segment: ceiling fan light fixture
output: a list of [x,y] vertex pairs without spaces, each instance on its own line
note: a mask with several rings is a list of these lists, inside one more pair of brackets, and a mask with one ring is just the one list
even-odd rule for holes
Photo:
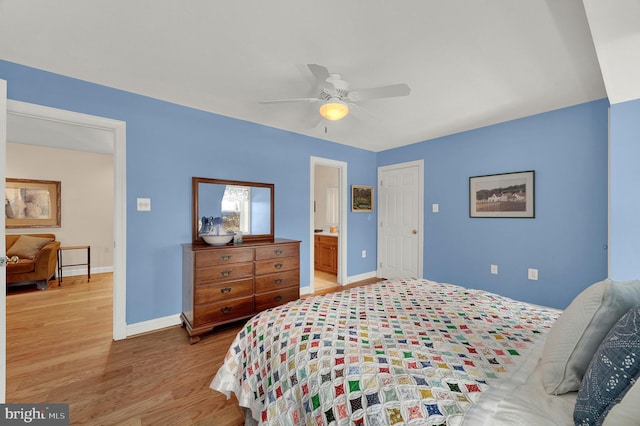
[[328,120],[335,121],[339,120],[347,116],[349,112],[349,106],[344,102],[336,98],[331,98],[320,106],[319,111],[321,116]]

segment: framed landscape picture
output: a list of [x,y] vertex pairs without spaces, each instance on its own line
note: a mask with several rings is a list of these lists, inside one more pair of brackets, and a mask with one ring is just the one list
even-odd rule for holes
[[45,228],[61,226],[61,181],[55,181],[20,179],[7,178],[5,188],[5,228]]
[[469,211],[470,217],[481,218],[535,218],[534,201],[534,183],[535,171],[527,171],[480,176],[469,177]]
[[374,186],[352,185],[352,212],[373,212],[374,194]]

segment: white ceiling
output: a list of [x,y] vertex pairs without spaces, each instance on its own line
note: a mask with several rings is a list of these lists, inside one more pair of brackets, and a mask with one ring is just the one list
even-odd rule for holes
[[[582,1],[447,0],[406,0],[402,1],[364,0],[311,2],[302,0],[234,1],[106,0],[102,1],[68,0],[0,0],[0,55],[2,59],[232,117],[374,151],[379,151],[606,97],[605,86]],[[356,89],[406,82],[411,88],[410,96],[360,102],[373,115],[355,116],[309,129],[304,126],[310,114],[316,114],[305,104],[260,104],[259,100],[313,96],[313,78],[306,66],[316,62],[341,75]]]

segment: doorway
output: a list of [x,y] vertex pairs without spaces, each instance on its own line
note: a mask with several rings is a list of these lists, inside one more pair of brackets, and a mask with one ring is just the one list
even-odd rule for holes
[[[113,154],[113,195],[114,222],[113,239],[113,340],[120,340],[127,337],[126,320],[126,186],[126,123],[121,121],[11,100],[7,100],[7,134],[12,135],[15,131],[24,130],[19,126],[26,125],[41,126],[49,131],[57,129],[67,136],[66,140],[76,141],[73,149],[88,151],[106,148],[98,145],[110,144],[109,148]],[[39,145],[52,146],[43,137]],[[81,137],[75,138],[70,136],[81,132]],[[37,138],[36,134],[29,133],[28,137]]]
[[347,163],[339,161],[315,157],[311,157],[310,166],[310,260],[310,293],[321,289],[336,288],[346,283],[347,247],[346,242],[347,224],[346,217],[347,203],[346,199]]

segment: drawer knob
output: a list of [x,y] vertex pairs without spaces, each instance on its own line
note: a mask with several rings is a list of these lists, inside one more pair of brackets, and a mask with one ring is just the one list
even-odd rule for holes
[[281,263],[276,263],[275,265],[274,263],[274,268],[277,269],[281,269],[283,266],[283,264]]
[[276,301],[278,301],[282,300],[282,296],[280,295],[278,295],[274,297],[275,302]]
[[221,312],[224,314],[226,314],[232,311],[232,307],[223,307],[225,308],[221,308]]
[[283,252],[283,250],[279,249],[277,249],[273,252],[277,255],[281,255]]
[[228,287],[224,288],[223,287],[220,291],[221,293],[226,294],[231,292],[232,290],[232,288]]
[[279,278],[278,278],[274,280],[275,284],[281,284],[283,281],[283,279]]
[[232,271],[233,270],[224,270],[220,272],[223,277],[227,277],[231,275]]
[[232,256],[230,255],[222,255],[221,258],[222,260],[226,261],[230,260]]

